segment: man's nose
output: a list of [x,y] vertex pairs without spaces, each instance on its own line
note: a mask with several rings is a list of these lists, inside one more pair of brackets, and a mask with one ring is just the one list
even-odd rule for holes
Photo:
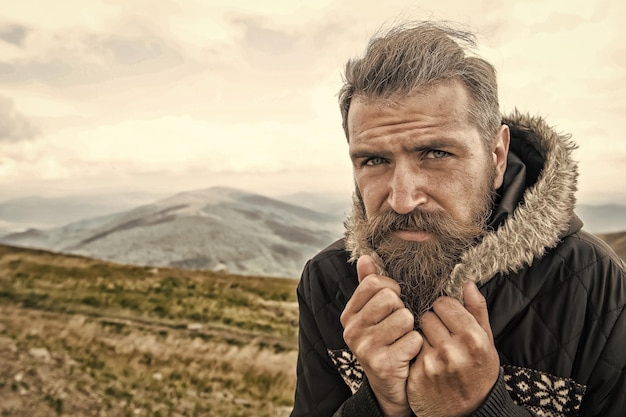
[[398,166],[394,169],[394,172],[390,187],[388,198],[388,203],[393,210],[399,214],[407,214],[411,212],[417,207],[426,203],[428,199],[424,187],[424,177],[417,171],[406,167]]

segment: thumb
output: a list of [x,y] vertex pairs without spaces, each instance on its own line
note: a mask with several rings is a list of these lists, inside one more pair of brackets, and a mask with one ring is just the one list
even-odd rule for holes
[[463,298],[466,310],[475,318],[480,326],[491,336],[492,334],[489,319],[487,304],[485,299],[478,289],[475,283],[470,280],[463,285]]
[[358,259],[357,264],[357,272],[359,283],[368,275],[376,274],[377,270],[373,258],[369,255],[363,255]]

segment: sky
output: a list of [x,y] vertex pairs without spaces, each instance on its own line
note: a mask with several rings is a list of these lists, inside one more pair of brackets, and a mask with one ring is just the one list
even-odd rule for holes
[[626,203],[626,139],[622,127],[626,109],[626,39],[622,25],[626,17],[626,3],[613,0],[468,0],[389,1],[341,0],[226,0],[57,0],[53,2],[0,0],[0,195],[0,201],[27,196],[53,196],[124,191],[167,194],[219,185],[245,189],[272,196],[297,192],[352,193],[353,180],[336,97],[345,60],[361,55],[370,37],[380,29],[408,19],[442,19],[458,22],[478,34],[478,54],[491,61],[498,71],[501,108],[506,113],[514,109],[544,116],[558,131],[570,133],[579,146],[574,156],[580,163],[578,200],[584,204]]

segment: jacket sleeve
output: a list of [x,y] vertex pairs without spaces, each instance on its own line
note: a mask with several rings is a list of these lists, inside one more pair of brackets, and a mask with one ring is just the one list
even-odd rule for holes
[[624,417],[626,408],[626,313],[623,305],[617,310],[612,312],[617,317],[603,347],[601,356],[595,364],[591,375],[589,392],[585,394],[580,415],[582,417]]
[[[317,315],[323,313],[324,305],[312,294],[311,285],[315,278],[309,261],[305,267],[297,291],[299,307],[298,355],[297,364],[297,379],[294,403],[294,407],[291,417],[328,417],[333,415],[339,408],[343,402],[351,396],[351,392],[335,368],[327,353],[327,347],[318,324]],[[319,294],[315,293],[319,299]]]
[[[505,387],[502,373],[500,373],[497,381],[483,404],[469,417],[533,417],[532,413],[523,407],[516,405],[510,397]],[[357,392],[350,398],[343,403],[333,417],[384,417],[366,378]]]
[[344,402],[333,416],[334,417],[385,417],[379,407],[368,381],[365,377],[363,383],[355,394]]
[[502,371],[500,374],[495,384],[483,404],[469,417],[530,417],[534,415],[522,406],[516,405],[507,392],[504,382]]
[[579,417],[624,417],[626,408],[626,291],[626,271],[625,264],[615,256],[605,256],[592,263],[585,271],[584,277],[589,277],[585,282],[588,293],[588,306],[590,322],[579,346],[579,374],[585,373],[589,375],[585,382],[587,389],[583,397]]

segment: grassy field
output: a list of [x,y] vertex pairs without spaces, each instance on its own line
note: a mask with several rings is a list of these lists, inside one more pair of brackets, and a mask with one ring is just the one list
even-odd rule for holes
[[297,309],[294,280],[236,276],[216,273],[123,266],[82,258],[0,246],[0,399],[0,415],[32,417],[61,415],[92,416],[287,416],[292,405],[295,380]]

